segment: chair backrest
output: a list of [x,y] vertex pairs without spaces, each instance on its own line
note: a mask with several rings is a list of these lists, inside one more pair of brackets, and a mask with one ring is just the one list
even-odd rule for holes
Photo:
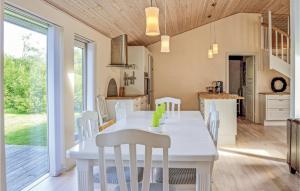
[[217,111],[215,102],[211,102],[209,105],[209,112],[212,112]]
[[117,102],[115,106],[116,120],[116,122],[119,122],[125,120],[127,115],[126,107],[125,103],[121,102]]
[[96,98],[96,104],[98,115],[99,121],[99,125],[103,125],[104,123],[105,122],[109,120],[109,117],[107,107],[106,101],[104,96],[98,95]]
[[219,113],[218,111],[214,111],[210,113],[212,114],[211,115],[209,123],[210,129],[209,128],[210,133],[215,145],[217,146],[218,138],[218,133],[220,121],[219,117]]
[[212,113],[218,111],[216,110],[216,106],[215,102],[211,102],[209,105],[209,112],[207,122],[207,124],[206,124],[209,131],[210,131],[210,125],[211,117]]
[[99,132],[98,123],[98,116],[97,112],[89,111],[84,111],[86,112],[82,112],[81,117],[79,120],[80,128],[80,140],[84,140],[95,137],[98,133]]
[[[167,112],[171,111],[175,111],[175,105],[177,105],[177,110],[180,111],[181,100],[176,98],[168,97],[162,97],[164,98],[159,98],[155,100],[155,104],[157,108],[158,106],[159,105],[165,103],[166,103],[167,108],[166,109]],[[171,108],[170,110],[170,106],[171,104]]]
[[169,136],[167,135],[158,134],[136,129],[125,129],[119,131],[108,133],[98,134],[96,138],[96,144],[99,149],[99,161],[100,177],[101,191],[107,191],[106,178],[106,170],[104,150],[105,147],[114,147],[115,159],[116,166],[119,185],[121,191],[128,191],[125,179],[124,169],[122,157],[121,146],[125,144],[129,145],[130,167],[130,179],[131,191],[138,191],[137,165],[136,150],[136,145],[145,145],[145,156],[143,177],[142,186],[142,191],[148,191],[150,187],[150,180],[152,157],[152,148],[163,148],[163,191],[169,191],[169,183],[168,160],[168,149],[170,146],[171,141]]

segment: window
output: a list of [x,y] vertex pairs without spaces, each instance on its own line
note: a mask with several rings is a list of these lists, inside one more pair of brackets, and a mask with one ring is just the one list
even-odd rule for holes
[[87,95],[86,91],[87,83],[87,74],[86,66],[87,60],[87,43],[82,41],[85,41],[76,39],[74,43],[74,106],[75,126],[75,140],[78,140],[79,126],[79,121],[78,121],[82,111],[85,111],[87,108]]
[[47,108],[48,104],[47,81],[47,40],[48,24],[33,16],[12,7],[7,6],[5,10],[4,35],[4,92],[5,130],[6,166],[7,188],[12,191],[24,189],[41,177],[49,172],[48,135],[48,115]]

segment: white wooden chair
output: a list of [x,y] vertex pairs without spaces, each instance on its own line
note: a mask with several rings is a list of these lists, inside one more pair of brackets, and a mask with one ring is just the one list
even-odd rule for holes
[[[155,104],[157,108],[158,106],[159,105],[165,103],[166,103],[167,108],[166,109],[167,112],[171,111],[173,112],[175,111],[175,107],[177,104],[177,110],[180,111],[181,101],[180,99],[169,97],[165,97],[161,98],[155,99]],[[171,108],[170,110],[170,106],[171,104]]]
[[98,95],[96,98],[96,104],[98,115],[99,121],[99,125],[101,126],[105,124],[105,122],[109,121],[109,115],[108,113],[106,101],[104,96]]
[[82,112],[81,116],[79,119],[80,130],[79,132],[81,142],[83,140],[89,139],[94,137],[99,133],[98,122],[98,116],[97,112],[89,111],[84,111],[86,112]]
[[217,147],[218,139],[219,123],[220,125],[219,113],[218,111],[215,111],[211,112],[211,114],[209,124],[209,131],[212,138],[216,147]]
[[[106,177],[105,168],[106,170],[104,148],[107,147],[113,147],[115,155],[115,160],[119,185],[115,190],[126,191],[136,191],[141,190],[146,191],[150,190],[157,191],[169,191],[168,162],[168,150],[171,141],[169,136],[135,129],[125,129],[119,131],[97,135],[96,140],[96,144],[99,149],[99,159],[100,179],[101,191],[107,191]],[[150,183],[151,166],[152,150],[154,148],[163,148],[163,184]],[[143,180],[141,184],[138,183],[137,176],[137,163],[136,152],[137,154],[136,146],[139,145],[145,145],[145,158],[144,167]],[[124,172],[124,167],[122,158],[121,145],[128,145],[130,154],[130,175],[131,177],[130,184],[126,184]]]
[[216,106],[215,102],[211,102],[213,103],[210,103],[209,108],[209,112],[207,122],[207,124],[206,124],[209,131],[210,133],[211,129],[210,131],[211,126],[210,128],[211,119],[211,115],[215,112],[217,112],[216,107]]
[[116,120],[116,122],[118,122],[126,120],[127,113],[126,111],[126,107],[125,103],[119,102],[117,102],[115,106]]
[[[95,138],[98,133],[99,133],[98,118],[98,114],[97,112],[89,111],[84,111],[86,112],[82,112],[80,119],[79,117],[80,131],[80,141],[86,140],[91,138]],[[108,175],[107,178],[107,182],[111,184],[117,184],[116,168],[114,167],[108,167],[106,171]],[[138,170],[138,180],[141,181],[142,179],[142,174],[143,170],[144,169],[140,168]],[[126,181],[129,181],[131,177],[127,176],[126,176]],[[128,174],[129,169],[126,168],[126,174]]]
[[[184,186],[190,188],[189,185],[197,184],[196,183],[196,169],[190,168],[185,169],[181,168],[170,168],[169,171],[169,177],[170,175],[169,183],[175,187],[176,189],[176,185],[180,185],[180,188],[182,188],[181,184],[182,185],[186,185]],[[212,106],[210,110],[210,115],[208,123],[209,127],[208,129],[213,141],[215,145],[217,148],[219,123],[220,123],[219,118],[219,113],[220,112],[216,111],[215,104],[212,104]],[[157,182],[161,182],[162,177],[161,173],[161,169],[156,169],[156,173],[154,173],[154,181]],[[214,163],[211,167],[211,172],[213,172],[213,169]]]

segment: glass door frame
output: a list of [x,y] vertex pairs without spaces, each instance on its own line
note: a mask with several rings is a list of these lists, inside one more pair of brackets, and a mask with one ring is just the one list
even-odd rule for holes
[[74,44],[74,48],[76,47],[82,49],[83,53],[82,73],[82,80],[83,78],[82,85],[82,99],[83,106],[82,104],[82,109],[85,110],[87,109],[87,76],[87,43],[80,39],[81,38],[75,37]]
[[4,0],[0,0],[0,191],[5,191],[6,189],[6,174],[5,155],[5,149],[4,130],[4,93],[3,84],[4,80],[3,77],[4,71],[3,73],[4,59]]
[[[43,63],[39,64],[45,65],[45,69],[44,74],[43,83],[45,87],[45,91],[43,94],[46,98],[46,106],[44,111],[45,115],[46,125],[46,136],[47,136],[46,140],[45,151],[43,154],[47,159],[43,173],[39,174],[29,181],[23,184],[20,184],[21,188],[26,190],[31,188],[39,182],[45,178],[49,176],[50,168],[50,164],[49,141],[49,118],[48,107],[49,103],[48,100],[49,96],[48,92],[48,74],[49,76],[48,67],[48,43],[49,41],[48,36],[49,24],[43,20],[27,12],[14,7],[8,4],[4,4],[4,13],[3,22],[6,22],[28,31],[32,31],[32,32],[41,34],[45,37],[46,49],[43,49],[44,54],[44,58]],[[5,185],[8,186],[9,177],[7,177],[9,172],[5,172],[6,180]],[[6,159],[6,165],[8,165],[7,156],[8,158],[8,149],[4,155]],[[23,144],[29,146],[36,145],[34,144]],[[4,148],[6,143],[4,137]],[[33,171],[33,170],[28,170],[29,173]],[[30,85],[36,86],[34,83]],[[5,52],[5,50],[2,51]],[[3,106],[4,109],[4,103]],[[5,128],[4,126],[4,132]],[[5,131],[4,135],[5,136]]]

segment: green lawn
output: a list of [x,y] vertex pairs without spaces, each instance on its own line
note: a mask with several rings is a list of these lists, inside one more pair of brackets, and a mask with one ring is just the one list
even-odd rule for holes
[[6,113],[5,116],[5,143],[7,144],[24,145],[32,145],[45,146],[48,144],[48,140],[47,115],[45,114],[12,114]]

